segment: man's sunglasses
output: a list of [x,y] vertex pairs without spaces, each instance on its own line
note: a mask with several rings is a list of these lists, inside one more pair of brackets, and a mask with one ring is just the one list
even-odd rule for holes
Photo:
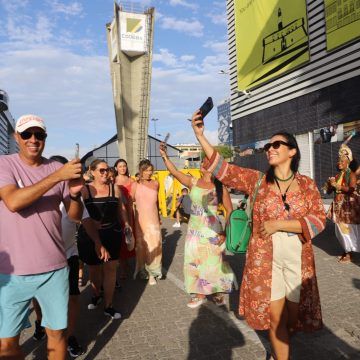
[[288,148],[292,148],[293,147],[289,144],[283,141],[279,140],[275,141],[274,142],[265,144],[263,148],[267,152],[269,151],[271,147],[276,150],[277,149],[279,149],[281,145],[284,145],[290,147]]
[[32,136],[33,135],[35,136],[36,140],[42,141],[46,139],[47,135],[45,132],[36,132],[24,131],[20,133],[19,132],[20,137],[24,140],[29,140]]
[[100,174],[108,173],[110,170],[109,168],[103,168],[99,169]]

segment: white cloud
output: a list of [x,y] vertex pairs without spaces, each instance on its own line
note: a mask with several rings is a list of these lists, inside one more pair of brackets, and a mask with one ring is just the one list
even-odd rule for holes
[[187,20],[187,19],[183,20],[174,18],[175,17],[167,17],[163,16],[160,21],[160,25],[162,29],[168,29],[173,30],[184,33],[190,36],[197,37],[202,37],[203,35],[203,31],[204,27],[201,22],[196,19]]
[[182,55],[180,58],[181,61],[185,62],[189,62],[195,59],[195,56],[191,55]]
[[211,20],[212,22],[213,23],[217,25],[227,25],[227,18],[226,13],[220,13],[222,14],[215,13],[211,13],[207,15]]
[[218,139],[218,130],[214,130],[210,131],[211,130],[205,130],[205,135],[210,143],[214,145],[217,145],[219,140]]
[[218,41],[207,41],[204,45],[204,47],[210,49],[215,52],[220,53],[227,53],[228,51],[228,45],[227,41],[220,42]]
[[65,4],[57,0],[50,0],[49,3],[51,7],[53,12],[57,13],[61,13],[67,16],[76,16],[82,13],[83,12],[83,8],[80,2],[76,1],[69,4]]
[[28,5],[29,1],[30,0],[10,0],[12,1],[6,0],[0,0],[0,5],[2,5],[7,12],[14,13],[24,8]]
[[7,28],[7,33],[9,40],[22,43],[26,46],[32,43],[46,43],[53,37],[52,32],[53,25],[49,18],[42,16],[38,16],[35,21],[35,24],[33,24],[33,19],[25,17],[21,18],[13,17],[8,17]]
[[184,0],[170,0],[169,3],[172,6],[178,6],[178,5],[186,7],[191,9],[194,10],[198,9],[198,5],[194,4]]
[[155,53],[153,56],[153,61],[162,63],[167,66],[171,67],[175,67],[178,65],[178,61],[175,55],[171,53],[170,53],[168,49],[160,49],[160,53]]
[[[14,50],[5,52],[0,59],[0,79],[1,87],[7,91],[10,97],[10,110],[15,118],[25,113],[34,113],[44,117],[47,124],[49,135],[46,154],[62,153],[66,156],[73,156],[73,144],[69,148],[69,144],[81,143],[82,151],[90,150],[93,144],[103,143],[116,133],[116,129],[114,115],[108,59],[106,56],[81,56],[66,50],[42,46],[38,46],[28,50]],[[99,135],[99,126],[101,126],[101,132]]]

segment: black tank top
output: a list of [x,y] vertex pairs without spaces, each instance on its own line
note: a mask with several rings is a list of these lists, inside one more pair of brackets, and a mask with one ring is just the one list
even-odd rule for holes
[[118,211],[119,201],[117,197],[115,197],[114,186],[112,183],[111,187],[109,184],[109,194],[107,197],[103,197],[93,198],[88,184],[86,186],[89,194],[88,198],[84,200],[85,205],[88,211],[91,218],[97,221],[101,222],[102,227],[106,226],[107,227],[118,223]]

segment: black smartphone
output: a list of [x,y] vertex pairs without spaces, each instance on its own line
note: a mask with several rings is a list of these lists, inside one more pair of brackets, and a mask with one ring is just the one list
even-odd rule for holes
[[169,139],[170,135],[170,133],[167,133],[163,141],[165,145],[165,147]]
[[202,115],[203,120],[207,114],[212,110],[213,106],[213,101],[211,97],[208,97],[206,101],[204,103],[200,108],[200,111]]

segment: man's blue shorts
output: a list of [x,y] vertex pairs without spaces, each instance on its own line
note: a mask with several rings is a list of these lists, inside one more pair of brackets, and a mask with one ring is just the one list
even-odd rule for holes
[[38,301],[42,311],[42,325],[50,329],[55,330],[65,329],[67,326],[67,318],[69,291],[68,268],[66,267],[54,271],[33,275],[14,275],[0,274],[0,338],[4,338],[17,336],[24,328],[29,327],[29,306],[34,296]]

